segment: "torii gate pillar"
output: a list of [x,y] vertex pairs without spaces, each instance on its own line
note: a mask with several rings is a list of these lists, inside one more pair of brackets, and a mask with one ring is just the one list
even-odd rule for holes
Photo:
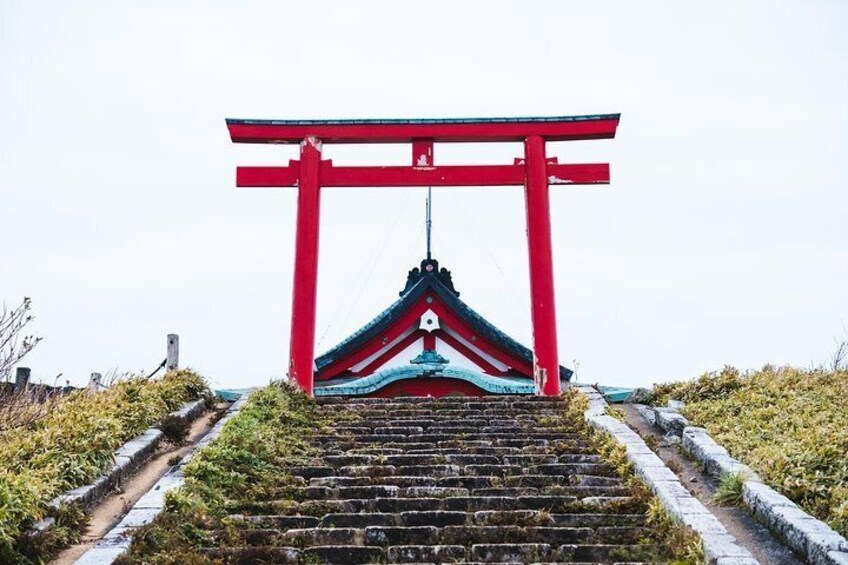
[[293,287],[289,366],[289,378],[297,382],[301,389],[309,396],[313,395],[314,350],[316,315],[320,206],[320,184],[321,142],[311,135],[302,141],[300,151],[300,164],[298,178],[298,193],[296,227],[296,243]]
[[[505,118],[442,120],[226,120],[233,142],[252,143],[301,143],[300,160],[290,162],[288,167],[238,167],[236,184],[241,187],[298,187],[298,197],[290,356],[288,375],[309,395],[313,393],[320,203],[321,187],[484,186],[525,186],[525,196],[534,346],[534,373],[541,394],[552,397],[560,394],[549,197],[549,185],[609,184],[609,164],[559,164],[555,158],[546,158],[545,142],[614,138],[620,117],[617,113],[604,115],[539,118]],[[353,167],[339,166],[321,160],[321,147],[325,143],[410,143],[412,147],[412,166]],[[433,160],[434,142],[523,142],[525,156],[511,165],[436,166]]]
[[558,357],[552,247],[548,181],[544,139],[538,136],[531,136],[524,139],[526,174],[525,189],[526,223],[530,277],[531,307],[534,347],[534,371],[536,380],[543,395],[557,397],[560,393],[560,382]]

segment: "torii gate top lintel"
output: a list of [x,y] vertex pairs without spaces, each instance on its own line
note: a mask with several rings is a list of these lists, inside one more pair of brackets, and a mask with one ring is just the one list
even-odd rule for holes
[[[309,120],[225,120],[232,140],[238,143],[300,144],[300,159],[283,166],[237,168],[236,183],[238,187],[297,187],[298,195],[289,374],[309,395],[313,393],[320,197],[322,187],[486,186],[524,185],[525,191],[533,334],[534,372],[540,393],[557,396],[560,392],[548,186],[553,185],[609,184],[609,164],[561,164],[545,155],[545,142],[614,138],[621,114],[521,118]],[[437,166],[434,162],[434,142],[514,142],[524,143],[524,156],[511,164],[489,165]],[[321,158],[323,143],[411,143],[411,166],[334,166],[332,162]]]
[[324,143],[401,143],[424,139],[440,142],[492,142],[523,141],[530,136],[538,136],[548,141],[607,139],[615,136],[620,114],[572,116],[489,118],[433,119],[354,119],[332,120],[278,120],[226,119],[232,142],[247,143],[298,143],[308,136],[319,138]]

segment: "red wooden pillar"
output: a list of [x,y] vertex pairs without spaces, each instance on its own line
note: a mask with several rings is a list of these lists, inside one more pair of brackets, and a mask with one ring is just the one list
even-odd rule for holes
[[547,169],[544,139],[539,136],[530,136],[525,139],[525,157],[526,169],[525,194],[531,291],[531,309],[534,345],[534,370],[543,396],[558,396],[560,392],[560,382],[557,343],[550,214]]
[[311,136],[304,139],[301,143],[300,166],[298,180],[298,196],[296,226],[296,241],[290,347],[289,379],[294,380],[307,395],[313,396],[314,352],[319,238],[321,141]]

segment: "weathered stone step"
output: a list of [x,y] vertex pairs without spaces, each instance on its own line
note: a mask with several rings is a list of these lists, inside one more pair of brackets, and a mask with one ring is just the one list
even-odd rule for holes
[[226,509],[232,514],[277,514],[319,516],[334,513],[380,512],[394,513],[408,511],[427,511],[444,510],[470,512],[489,510],[511,511],[518,510],[544,510],[551,513],[608,512],[630,512],[638,501],[626,496],[592,496],[580,499],[576,496],[542,494],[534,496],[504,497],[421,497],[412,498],[400,497],[383,497],[363,499],[338,499],[308,500],[297,502],[289,500],[269,501],[235,504]]
[[[355,438],[340,438],[333,436],[315,436],[321,439],[313,443],[323,451],[352,450],[356,452],[360,449],[400,449],[405,452],[412,449],[456,448],[473,447],[517,447],[523,451],[532,452],[535,448],[547,454],[549,449],[555,452],[593,453],[585,442],[577,440],[554,440],[513,437],[470,440],[466,438],[459,439],[455,438],[435,441],[414,441],[408,437],[395,435],[394,437],[402,437],[401,441],[382,441],[378,442],[362,441],[362,437]],[[364,436],[369,439],[374,436]]]
[[475,496],[415,497],[391,496],[386,497],[341,499],[337,498],[316,499],[297,502],[289,500],[265,501],[233,504],[227,507],[228,512],[235,514],[280,514],[318,516],[334,513],[379,512],[402,512],[414,510],[448,510],[466,512],[474,512],[482,510],[543,510],[556,513],[596,512],[629,512],[640,503],[628,496],[612,494],[608,495],[597,495],[595,490],[590,487],[572,494],[545,494],[518,496],[480,497]]
[[651,547],[643,545],[586,545],[570,544],[557,547],[544,543],[523,543],[509,544],[500,543],[496,544],[475,544],[469,549],[462,546],[434,545],[390,546],[386,547],[354,545],[350,546],[334,545],[314,546],[303,549],[275,546],[204,548],[200,551],[207,557],[231,563],[272,563],[285,565],[303,563],[358,564],[387,562],[396,563],[414,563],[462,561],[468,563],[564,563],[607,563],[648,559],[652,557]]
[[300,550],[293,547],[269,546],[264,547],[255,546],[253,547],[224,547],[202,548],[200,553],[213,560],[220,560],[226,563],[246,564],[251,563],[271,563],[283,565],[296,565],[300,563]]
[[[328,435],[316,435],[309,439],[312,445],[330,444],[334,446],[349,445],[353,447],[364,444],[392,444],[392,447],[403,447],[393,444],[411,443],[488,441],[491,445],[522,446],[531,445],[526,440],[546,440],[550,442],[562,442],[573,441],[575,438],[563,433],[540,430],[542,431],[530,431],[519,434],[507,432],[483,432],[431,433],[427,431],[422,434],[407,435],[399,434],[367,434],[340,436],[336,434]],[[498,440],[507,440],[509,443],[494,443]]]
[[535,526],[501,525],[491,526],[446,524],[441,526],[429,525],[406,525],[402,526],[382,525],[359,527],[319,527],[283,530],[249,530],[244,533],[243,543],[256,546],[279,545],[301,547],[348,545],[387,546],[394,545],[433,545],[442,544],[468,547],[475,544],[521,543],[544,543],[557,546],[598,544],[603,545],[635,543],[649,532],[644,528],[620,527],[602,527],[595,529],[587,527]]
[[381,563],[384,559],[384,550],[380,547],[354,546],[319,546],[317,547],[310,547],[301,551],[301,562],[306,563],[347,564],[358,565],[358,564]]
[[469,416],[478,416],[502,419],[515,419],[533,417],[557,417],[562,415],[560,408],[544,407],[534,410],[517,409],[505,406],[481,411],[465,408],[448,408],[436,410],[401,408],[394,409],[370,408],[357,412],[358,417],[357,421],[366,420],[410,419],[414,418],[421,419],[434,419],[438,420],[451,419],[463,419]]
[[476,489],[502,487],[540,487],[564,484],[568,484],[568,478],[564,476],[548,475],[517,475],[501,477],[499,476],[460,475],[455,477],[447,477],[438,479],[437,484],[440,486],[458,486],[471,489]]
[[560,545],[566,544],[593,543],[595,535],[593,528],[580,527],[576,528],[566,527],[546,527],[500,526],[446,526],[441,529],[441,539],[442,543],[467,546],[475,544],[520,543],[544,543]]
[[466,562],[467,550],[461,546],[439,545],[406,545],[404,546],[391,546],[386,549],[386,558],[389,563],[441,563]]
[[564,398],[544,398],[532,397],[494,400],[501,397],[490,396],[483,400],[470,400],[466,398],[464,402],[445,401],[444,399],[425,399],[421,402],[410,402],[408,398],[401,401],[388,399],[383,402],[360,402],[356,400],[349,401],[345,406],[346,410],[353,411],[358,413],[366,410],[383,409],[387,410],[398,409],[420,409],[436,411],[462,409],[468,409],[478,411],[488,410],[493,407],[504,408],[512,408],[524,410],[532,410],[540,408],[563,408],[567,402]]
[[513,511],[491,510],[472,512],[435,510],[433,511],[408,511],[395,513],[377,512],[343,513],[329,513],[321,517],[297,515],[258,515],[254,516],[232,515],[228,518],[236,525],[244,524],[257,530],[277,530],[300,529],[317,527],[330,528],[360,528],[370,526],[423,526],[430,525],[440,527],[451,525],[470,525],[489,526],[506,525],[608,528],[619,527],[642,528],[647,520],[643,514],[577,513],[551,513],[535,510],[523,510]]
[[281,540],[288,545],[302,547],[328,545],[364,545],[377,546],[400,545],[434,545],[438,543],[439,528],[432,526],[399,527],[395,526],[369,526],[364,528],[324,528],[292,529],[279,534]]
[[524,563],[548,561],[555,559],[550,544],[532,544],[528,543],[516,544],[479,544],[471,547],[471,560],[486,563]]
[[615,470],[611,467],[607,465],[599,463],[558,463],[556,464],[546,464],[528,467],[527,474],[542,475],[550,474],[553,475],[563,475],[567,476],[574,475],[590,475],[611,477],[616,475]]
[[473,523],[480,525],[526,525],[549,526],[578,527],[613,527],[622,526],[639,527],[644,525],[646,521],[644,514],[581,513],[549,513],[545,511],[531,510],[505,511],[499,510],[486,510],[473,513]]
[[[596,455],[585,453],[562,452],[556,453],[547,452],[541,453],[471,453],[458,446],[436,450],[422,450],[430,452],[372,453],[363,453],[357,450],[332,451],[325,455],[310,460],[310,466],[317,467],[331,466],[336,467],[358,465],[395,465],[399,466],[453,463],[460,464],[497,464],[518,465],[526,467],[559,463],[600,463],[600,458]],[[491,448],[476,448],[482,450],[502,448]]]
[[472,427],[478,429],[493,427],[510,428],[521,427],[522,429],[536,427],[550,428],[555,426],[533,416],[497,419],[487,416],[474,415],[470,414],[460,419],[448,419],[444,418],[428,419],[414,417],[404,418],[375,419],[369,418],[346,422],[338,422],[332,429],[338,429],[342,427],[359,428],[366,428],[379,433],[420,433],[424,430],[430,430],[434,428],[455,427]]

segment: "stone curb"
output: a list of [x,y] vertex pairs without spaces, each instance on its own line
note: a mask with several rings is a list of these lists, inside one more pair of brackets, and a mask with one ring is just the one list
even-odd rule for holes
[[128,550],[132,541],[132,535],[135,530],[152,522],[164,507],[166,493],[183,485],[184,481],[183,468],[193,457],[195,453],[216,439],[227,422],[238,414],[252,391],[244,394],[230,406],[224,415],[183,458],[154,484],[149,491],[141,497],[118,524],[114,527],[93,547],[84,553],[75,563],[79,565],[109,565]]
[[[48,503],[48,508],[56,511],[63,505],[77,504],[86,510],[104,499],[120,481],[132,474],[142,466],[156,450],[164,437],[163,432],[156,427],[152,427],[127,442],[114,452],[114,463],[91,483],[62,493]],[[167,415],[191,423],[204,412],[205,398],[185,403],[182,408]],[[55,524],[55,518],[47,517],[35,523],[29,533],[30,536],[41,536]]]
[[577,390],[589,398],[589,407],[583,415],[589,425],[610,435],[625,448],[628,460],[634,465],[636,474],[652,491],[669,514],[678,522],[690,528],[700,536],[707,563],[718,565],[755,565],[759,563],[748,550],[737,541],[704,505],[687,491],[678,478],[648,446],[641,437],[626,424],[606,414],[607,403],[593,386],[576,386]]
[[[743,502],[751,514],[777,535],[791,548],[815,565],[848,565],[848,541],[823,522],[810,515],[789,499],[762,482],[761,478],[749,467],[731,456],[728,451],[711,437],[705,428],[690,426],[684,417],[678,413],[678,418],[663,417],[674,412],[677,408],[653,408],[636,404],[637,411],[649,422],[670,433],[676,433],[681,420],[685,423],[679,434],[682,438],[683,448],[705,467],[708,473],[717,478],[729,473],[741,473],[745,478],[743,485]],[[669,425],[671,421],[679,422],[675,426]]]

